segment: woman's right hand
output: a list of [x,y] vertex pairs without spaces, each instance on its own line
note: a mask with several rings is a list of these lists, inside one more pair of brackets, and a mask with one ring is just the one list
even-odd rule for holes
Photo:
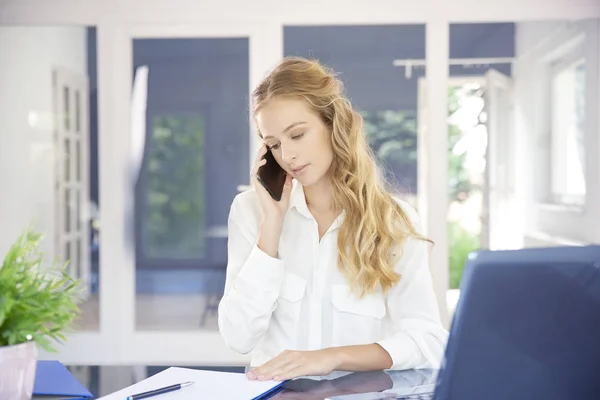
[[258,151],[251,174],[253,185],[259,199],[260,205],[262,212],[262,218],[259,229],[259,235],[258,246],[265,252],[273,257],[277,257],[277,251],[280,233],[283,227],[284,218],[288,208],[292,185],[292,180],[291,175],[287,174],[282,196],[279,202],[274,200],[258,180],[257,176],[259,168],[267,162],[263,157],[267,153],[267,148],[264,143]]
[[259,198],[260,204],[263,214],[263,219],[272,222],[282,222],[288,207],[292,184],[292,180],[291,175],[287,174],[282,196],[279,202],[273,199],[257,178],[259,168],[264,165],[268,161],[263,158],[267,151],[267,147],[263,144],[260,148],[257,154],[252,172],[252,176],[253,184]]

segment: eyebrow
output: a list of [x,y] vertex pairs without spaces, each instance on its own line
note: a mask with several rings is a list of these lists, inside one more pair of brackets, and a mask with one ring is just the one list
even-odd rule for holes
[[[288,132],[295,127],[303,124],[307,124],[308,123],[304,121],[300,121],[291,124],[287,127],[286,127],[282,133],[284,134]],[[263,139],[272,139],[275,137],[267,135],[269,136],[264,136]]]

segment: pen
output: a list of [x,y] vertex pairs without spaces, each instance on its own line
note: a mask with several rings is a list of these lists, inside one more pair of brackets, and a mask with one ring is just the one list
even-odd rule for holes
[[192,385],[195,382],[186,382],[169,386],[162,388],[156,389],[154,390],[128,396],[126,400],[137,400],[146,398],[173,391],[178,390],[184,387]]

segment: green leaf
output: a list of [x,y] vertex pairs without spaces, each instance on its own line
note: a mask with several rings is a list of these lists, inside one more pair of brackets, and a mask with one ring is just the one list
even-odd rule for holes
[[72,322],[79,314],[78,302],[81,292],[81,282],[72,278],[68,273],[67,262],[61,265],[56,261],[50,265],[43,265],[43,256],[39,248],[43,236],[30,227],[18,237],[7,253],[0,268],[0,346],[13,345],[33,340],[42,348],[48,351],[53,351],[52,341],[66,340],[63,333],[70,330]]
[[9,299],[5,293],[4,295],[0,295],[0,330],[5,320],[11,309],[14,304],[14,299],[10,298]]

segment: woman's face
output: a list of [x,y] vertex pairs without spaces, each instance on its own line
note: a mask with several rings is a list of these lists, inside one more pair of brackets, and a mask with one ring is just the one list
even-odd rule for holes
[[333,160],[333,151],[330,132],[317,113],[313,111],[304,99],[287,99],[281,98],[271,100],[259,110],[256,116],[257,125],[265,143],[271,150],[279,165],[284,169],[304,186],[311,186],[327,178],[327,174]]

